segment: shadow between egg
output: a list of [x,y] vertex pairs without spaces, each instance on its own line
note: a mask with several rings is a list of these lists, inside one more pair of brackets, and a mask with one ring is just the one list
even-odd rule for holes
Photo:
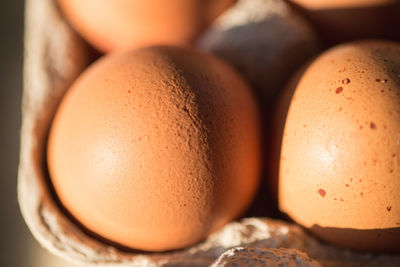
[[[273,111],[270,119],[270,123],[272,126],[266,144],[269,148],[266,158],[265,165],[268,170],[269,180],[269,191],[276,207],[278,204],[279,178],[282,142],[284,135],[284,131],[286,123],[286,119],[288,114],[291,102],[297,87],[307,69],[317,56],[315,56],[310,59],[291,76],[278,98],[277,96],[277,101],[273,107]],[[289,217],[280,212],[280,217],[288,219]]]
[[400,251],[400,227],[379,229],[371,229],[363,230],[350,228],[323,227],[315,224],[308,230],[317,236],[322,240],[331,244],[345,248],[349,248],[356,251],[385,252],[395,253]]

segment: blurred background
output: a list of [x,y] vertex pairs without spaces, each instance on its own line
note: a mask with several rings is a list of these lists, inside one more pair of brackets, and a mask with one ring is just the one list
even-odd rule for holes
[[19,151],[19,133],[21,122],[21,110],[23,63],[23,37],[24,15],[24,0],[15,0],[11,1],[0,1],[0,81],[1,85],[0,90],[0,112],[1,116],[0,147],[0,209],[1,213],[0,220],[0,267],[60,267],[75,266],[59,259],[40,247],[29,231],[20,213],[17,201],[17,174]]

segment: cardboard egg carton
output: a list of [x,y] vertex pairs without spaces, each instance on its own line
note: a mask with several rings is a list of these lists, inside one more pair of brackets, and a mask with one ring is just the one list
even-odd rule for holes
[[[178,251],[159,253],[152,253],[137,251],[126,251],[102,242],[85,231],[69,218],[59,205],[51,188],[46,165],[46,142],[50,124],[58,104],[69,86],[93,59],[94,52],[68,25],[58,10],[54,0],[26,0],[26,21],[24,70],[23,117],[21,133],[21,145],[18,184],[18,197],[23,216],[32,233],[41,245],[53,253],[71,262],[85,266],[206,266],[213,264],[217,266],[247,262],[252,266],[260,262],[264,264],[287,264],[281,266],[321,266],[394,266],[400,266],[400,255],[374,255],[366,253],[357,253],[323,244],[308,234],[300,226],[282,221],[265,218],[245,218],[240,221],[230,223],[212,234],[204,241],[191,247]],[[277,0],[265,1],[265,5],[282,7]],[[238,14],[238,22],[242,15]]]

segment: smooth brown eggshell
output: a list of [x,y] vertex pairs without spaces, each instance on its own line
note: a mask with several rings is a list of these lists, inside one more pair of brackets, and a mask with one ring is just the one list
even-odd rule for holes
[[128,0],[58,0],[59,5],[67,18],[77,31],[94,46],[100,50],[106,52],[118,50],[126,50],[151,45],[166,44],[185,45],[191,42],[197,35],[202,30],[225,9],[234,3],[235,0],[171,0],[167,1],[157,0],[136,1]]
[[279,208],[302,226],[309,228],[322,238],[335,244],[357,249],[379,251],[400,251],[400,194],[400,182],[399,178],[400,170],[400,44],[386,41],[359,41],[338,46],[319,56],[307,69],[294,91],[288,112],[284,129],[280,160],[279,183]]
[[152,47],[108,57],[100,60],[83,73],[67,93],[57,111],[50,133],[47,158],[52,183],[61,202],[70,213],[89,230],[107,239],[128,247],[145,250],[158,251],[181,248],[204,239],[209,233],[237,216],[248,206],[258,186],[260,163],[260,130],[258,109],[250,90],[241,78],[229,67],[215,58],[192,50],[170,47]]
[[368,38],[378,38],[394,40],[400,41],[400,1],[398,0],[301,0],[286,0],[306,17],[313,25],[323,40],[328,44],[334,44],[346,41]]

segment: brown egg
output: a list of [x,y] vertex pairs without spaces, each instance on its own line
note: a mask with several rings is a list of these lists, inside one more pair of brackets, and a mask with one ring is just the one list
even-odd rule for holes
[[102,51],[126,50],[149,45],[166,44],[184,45],[190,43],[202,29],[206,26],[224,10],[234,3],[236,0],[175,0],[171,1],[153,0],[140,1],[124,0],[58,0],[59,5],[62,10],[75,29],[94,46]]
[[153,47],[105,57],[90,67],[75,83],[67,93],[59,107],[52,126],[48,143],[48,165],[52,183],[62,204],[85,227],[98,235],[127,247],[153,251],[160,251],[181,248],[204,239],[209,233],[241,214],[251,201],[258,185],[260,164],[260,130],[258,110],[250,90],[242,79],[229,67],[222,62],[208,55],[188,49],[169,47]]
[[335,244],[361,250],[384,251],[400,251],[400,162],[400,44],[386,41],[359,41],[338,46],[319,56],[307,69],[295,89],[289,108],[283,133],[279,172],[279,208],[300,224],[310,229],[322,238]]
[[294,6],[299,11],[309,19],[324,41],[329,44],[333,44],[346,41],[367,38],[381,38],[395,40],[400,40],[400,1],[398,0],[301,0],[286,0]]

